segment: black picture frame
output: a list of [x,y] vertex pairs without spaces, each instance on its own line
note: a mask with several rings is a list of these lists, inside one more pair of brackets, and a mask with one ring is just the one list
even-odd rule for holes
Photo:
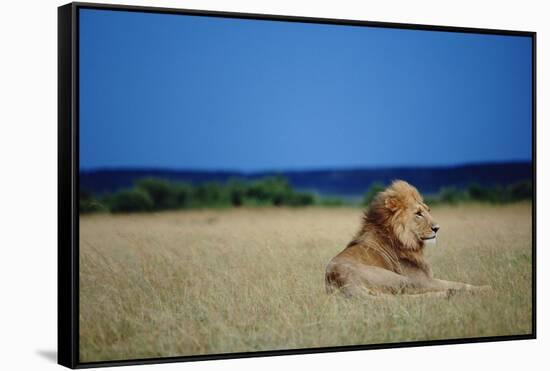
[[[253,357],[390,348],[532,339],[536,339],[536,32],[410,24],[337,19],[211,11],[87,3],[77,2],[58,7],[58,363],[69,368],[80,368],[208,360]],[[532,46],[532,177],[533,184],[532,231],[532,254],[533,258],[532,275],[532,333],[524,335],[500,336],[406,342],[386,344],[376,344],[236,353],[108,361],[82,363],[79,359],[79,214],[78,206],[79,190],[79,32],[78,13],[80,9],[98,9],[131,12],[138,12],[204,16],[213,17],[358,26],[467,33],[524,36],[531,38]]]

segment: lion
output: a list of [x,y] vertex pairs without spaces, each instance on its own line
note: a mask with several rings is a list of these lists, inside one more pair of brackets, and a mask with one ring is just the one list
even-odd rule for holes
[[403,180],[396,180],[388,188],[377,194],[364,213],[361,227],[352,240],[343,251],[330,260],[326,268],[325,279],[327,293],[339,291],[348,296],[371,295],[403,295],[447,297],[459,291],[473,291],[488,290],[489,286],[476,286],[466,283],[446,281],[432,277],[432,269],[424,257],[424,250],[427,242],[435,239],[440,227],[430,213],[430,209],[416,188]]

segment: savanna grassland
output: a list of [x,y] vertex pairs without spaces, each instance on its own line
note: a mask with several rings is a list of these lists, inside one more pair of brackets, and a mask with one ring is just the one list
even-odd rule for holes
[[345,247],[358,227],[361,213],[359,208],[273,208],[237,208],[222,210],[202,210],[121,215],[103,214],[80,216],[80,362],[124,359],[319,347],[531,333],[531,207],[528,202],[501,206],[471,204],[435,207],[432,213],[441,226],[437,244],[427,246],[427,256],[437,278],[492,286],[492,292],[472,294],[458,294],[446,299],[405,297],[368,299],[349,299],[325,294],[324,271],[327,261]]

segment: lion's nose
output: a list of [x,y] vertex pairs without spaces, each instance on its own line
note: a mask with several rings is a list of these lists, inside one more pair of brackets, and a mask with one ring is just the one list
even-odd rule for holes
[[434,231],[433,232],[437,233],[440,228],[439,225],[435,225],[430,228]]

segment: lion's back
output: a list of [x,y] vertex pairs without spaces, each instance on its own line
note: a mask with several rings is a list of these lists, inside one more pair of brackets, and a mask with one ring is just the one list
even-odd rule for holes
[[394,270],[393,266],[380,250],[380,242],[374,239],[356,239],[351,241],[346,248],[328,262],[325,271],[325,279],[326,289],[328,293],[347,285],[353,270],[365,266],[373,266],[388,270]]

